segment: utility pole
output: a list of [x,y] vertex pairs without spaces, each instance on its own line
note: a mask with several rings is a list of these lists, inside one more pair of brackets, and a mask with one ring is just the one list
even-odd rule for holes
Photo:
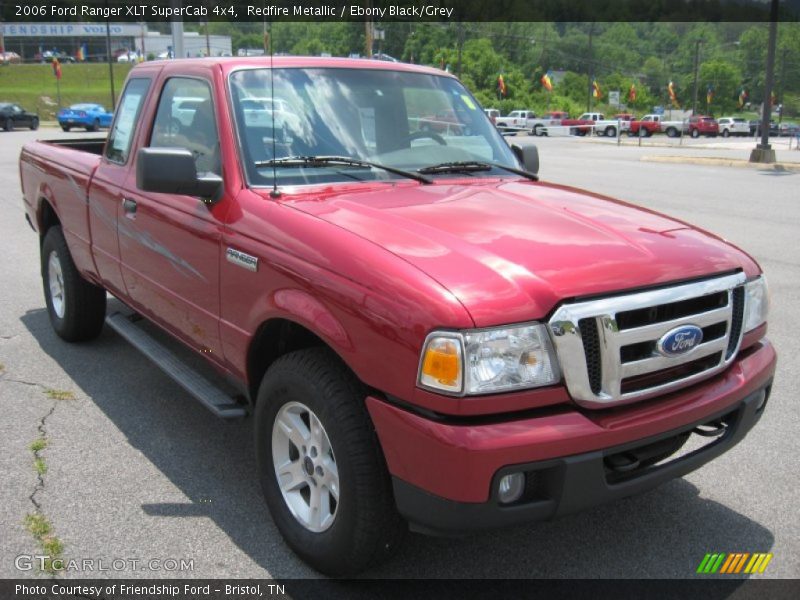
[[185,58],[183,34],[184,32],[183,22],[180,16],[176,16],[179,14],[181,8],[182,0],[172,0],[171,5],[176,11],[171,24],[171,28],[174,58]]
[[779,114],[779,126],[782,122],[782,118],[785,106],[784,97],[784,91],[786,72],[786,60],[787,50],[785,47],[782,52],[781,70],[780,85],[780,89],[778,99],[779,103],[781,107]]
[[373,55],[373,24],[370,18],[365,21],[366,33],[366,57],[371,59]]
[[588,56],[588,80],[587,103],[586,113],[591,111],[591,107],[593,92],[593,43],[594,21],[590,25],[589,35]]
[[774,68],[777,33],[778,8],[779,0],[771,0],[769,36],[767,49],[766,70],[764,93],[764,98],[762,106],[761,131],[761,142],[751,151],[750,162],[769,163],[775,163],[775,152],[769,144],[769,128],[771,112],[771,97],[774,80]]
[[692,111],[692,115],[696,115],[698,90],[699,54],[700,45],[703,41],[699,39],[696,40],[696,44],[694,60],[694,75],[693,94]]
[[210,42],[209,27],[209,21],[206,21],[205,24],[206,52],[207,50],[206,56],[209,57],[211,56]]
[[[109,67],[109,76],[111,99],[111,104],[112,112],[114,112],[116,107],[116,101],[113,66],[113,60],[111,50],[111,45],[110,24],[108,20],[106,20],[106,36],[107,56]],[[108,2],[106,1],[106,8],[108,8]]]
[[459,20],[457,27],[457,53],[456,76],[461,79],[462,69],[462,54],[464,39],[464,31],[463,22]]

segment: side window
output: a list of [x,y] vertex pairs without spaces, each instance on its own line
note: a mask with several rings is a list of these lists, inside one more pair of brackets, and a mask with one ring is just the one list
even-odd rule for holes
[[162,91],[150,141],[150,147],[176,147],[185,148],[193,152],[198,173],[207,172],[220,173],[220,163],[219,140],[209,83],[201,80],[177,77],[167,80]]
[[135,126],[150,85],[150,79],[137,78],[129,81],[122,95],[115,120],[106,145],[105,155],[108,160],[122,164],[127,162],[135,130]]

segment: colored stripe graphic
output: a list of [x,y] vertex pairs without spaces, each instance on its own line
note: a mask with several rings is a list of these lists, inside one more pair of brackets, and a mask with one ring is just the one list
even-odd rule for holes
[[733,553],[729,554],[723,553],[707,553],[697,568],[696,572],[700,574],[738,574],[743,572],[746,574],[763,573],[773,557],[773,553]]

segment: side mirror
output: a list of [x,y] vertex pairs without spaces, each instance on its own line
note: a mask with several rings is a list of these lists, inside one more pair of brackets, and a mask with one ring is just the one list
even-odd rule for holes
[[524,169],[533,174],[538,174],[539,168],[539,158],[537,146],[533,145],[520,146],[515,144],[510,147],[516,156],[523,165]]
[[138,152],[137,156],[136,179],[138,188],[144,191],[186,195],[199,197],[210,204],[219,200],[222,190],[223,181],[220,176],[212,173],[197,173],[194,157],[189,149],[157,147],[159,148],[141,148]]

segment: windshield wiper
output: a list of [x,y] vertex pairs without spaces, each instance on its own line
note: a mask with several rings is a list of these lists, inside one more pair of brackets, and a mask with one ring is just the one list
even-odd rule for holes
[[418,173],[428,174],[469,172],[488,171],[495,168],[507,171],[521,176],[534,181],[540,180],[537,175],[528,171],[492,162],[468,161],[460,161],[458,162],[447,162],[418,169]]
[[333,165],[337,165],[379,169],[427,184],[434,183],[431,179],[418,173],[380,164],[349,157],[341,156],[291,156],[255,162],[255,167],[323,167]]

